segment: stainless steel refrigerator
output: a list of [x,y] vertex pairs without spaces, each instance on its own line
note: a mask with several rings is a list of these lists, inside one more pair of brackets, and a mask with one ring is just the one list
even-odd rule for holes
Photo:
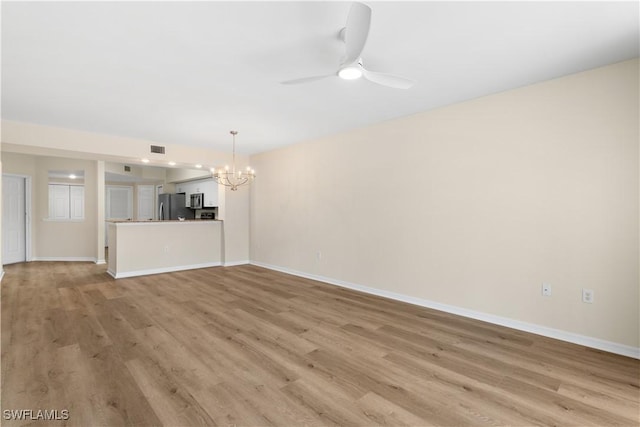
[[180,217],[187,219],[195,219],[195,211],[186,207],[185,194],[160,194],[158,202],[158,218],[161,220],[176,220]]

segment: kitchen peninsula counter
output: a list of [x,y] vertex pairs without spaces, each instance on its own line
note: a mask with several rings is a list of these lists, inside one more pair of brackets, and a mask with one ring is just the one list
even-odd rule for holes
[[116,279],[121,278],[223,265],[222,235],[222,220],[196,220],[140,221],[109,221],[107,226],[109,247],[107,272]]
[[184,220],[135,220],[137,221],[131,220],[109,220],[106,222],[113,223],[137,223],[141,224],[154,223],[169,223],[178,222],[182,223],[193,222],[222,222],[221,220],[209,219],[186,219]]

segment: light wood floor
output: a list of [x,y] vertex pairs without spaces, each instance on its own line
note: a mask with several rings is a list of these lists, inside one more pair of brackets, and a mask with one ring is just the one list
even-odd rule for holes
[[[180,426],[201,425],[287,426],[310,425],[442,425],[446,426],[543,425],[572,426],[639,425],[639,361],[368,295],[251,266],[205,269],[113,281],[103,267],[88,263],[32,263],[7,266],[1,289],[2,319],[2,409],[69,409],[71,419],[50,424],[83,426],[152,425]],[[41,421],[3,421],[3,425],[47,425]]]

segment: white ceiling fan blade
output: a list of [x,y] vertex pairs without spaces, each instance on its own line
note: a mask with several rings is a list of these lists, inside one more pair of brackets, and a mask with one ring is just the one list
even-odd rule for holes
[[370,7],[362,3],[354,2],[350,10],[347,21],[344,34],[344,39],[346,47],[346,57],[343,63],[348,64],[356,62],[359,58],[365,46],[369,32],[371,17],[371,11]]
[[413,81],[406,78],[389,74],[374,72],[362,68],[363,76],[368,80],[375,83],[389,87],[399,89],[407,89],[411,87],[414,83]]
[[314,76],[302,78],[291,80],[280,82],[282,84],[286,85],[290,85],[306,83],[315,81],[330,77],[335,75],[333,74],[330,75]]

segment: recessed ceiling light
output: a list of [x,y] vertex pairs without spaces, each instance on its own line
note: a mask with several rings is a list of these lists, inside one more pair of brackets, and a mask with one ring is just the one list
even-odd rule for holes
[[146,158],[144,158],[140,160],[144,163],[149,163],[150,160]]
[[202,165],[200,164],[196,164],[195,167],[198,168],[202,168]]
[[167,163],[171,166],[175,166],[176,164],[176,162],[172,161],[171,161]]
[[76,175],[72,174],[70,174],[69,177],[71,179],[76,179]]

